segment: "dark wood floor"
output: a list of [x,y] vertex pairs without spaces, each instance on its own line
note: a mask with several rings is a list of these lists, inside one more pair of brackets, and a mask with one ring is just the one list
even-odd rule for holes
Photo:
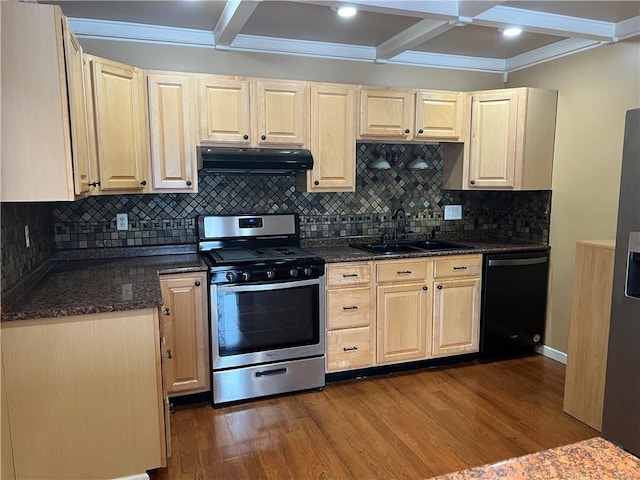
[[207,405],[180,407],[171,418],[172,455],[167,468],[153,472],[153,479],[378,479],[425,478],[547,449],[597,436],[598,432],[562,412],[562,404],[565,366],[542,356],[535,355],[488,363],[476,363],[330,383],[324,390],[294,394],[217,409]]

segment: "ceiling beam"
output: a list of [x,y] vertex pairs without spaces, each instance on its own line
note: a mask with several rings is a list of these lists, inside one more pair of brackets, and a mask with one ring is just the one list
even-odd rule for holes
[[263,0],[228,0],[225,5],[224,9],[213,31],[215,42],[217,46],[230,46],[252,14],[257,6]]
[[577,37],[585,39],[601,41],[612,41],[615,37],[615,23],[594,20],[555,14],[501,6],[496,6],[478,15],[474,19],[473,24],[476,25],[500,28],[508,26],[518,26],[524,31],[536,33],[566,37]]
[[640,15],[632,18],[616,23],[615,28],[615,36],[617,41],[623,40],[634,37],[640,35]]
[[472,18],[490,9],[505,2],[502,1],[475,0],[458,0],[458,16],[461,17]]
[[403,52],[411,49],[455,27],[450,22],[430,19],[424,19],[408,28],[382,43],[376,47],[376,59],[388,60]]
[[[349,0],[347,3],[356,7],[359,11],[363,11],[393,15],[397,15],[423,18],[427,17],[443,20],[452,20],[457,18],[458,14],[458,4],[454,1],[426,1],[404,0]],[[325,0],[300,0],[300,3],[305,3],[332,7],[336,7],[337,2]]]

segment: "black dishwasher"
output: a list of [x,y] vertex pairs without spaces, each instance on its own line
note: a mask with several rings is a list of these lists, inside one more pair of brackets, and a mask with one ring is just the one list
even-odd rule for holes
[[542,344],[544,337],[547,295],[549,251],[486,254],[483,259],[483,273],[480,350],[482,357],[496,357],[531,352],[536,345]]

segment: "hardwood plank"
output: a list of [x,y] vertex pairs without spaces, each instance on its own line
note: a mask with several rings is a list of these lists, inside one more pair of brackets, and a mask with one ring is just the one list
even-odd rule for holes
[[565,366],[538,354],[488,363],[472,362],[464,365],[436,368],[329,383],[323,391],[303,392],[214,409],[208,404],[179,408],[171,417],[174,452],[166,468],[151,472],[153,480],[198,479],[344,479],[427,478],[564,445],[596,436],[597,432],[562,411]]

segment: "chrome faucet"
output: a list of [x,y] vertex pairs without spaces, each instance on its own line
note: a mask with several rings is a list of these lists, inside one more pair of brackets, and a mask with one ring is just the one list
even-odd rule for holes
[[393,239],[396,240],[401,236],[405,236],[406,224],[406,213],[404,209],[400,208],[395,211],[393,218],[394,223],[393,234]]

